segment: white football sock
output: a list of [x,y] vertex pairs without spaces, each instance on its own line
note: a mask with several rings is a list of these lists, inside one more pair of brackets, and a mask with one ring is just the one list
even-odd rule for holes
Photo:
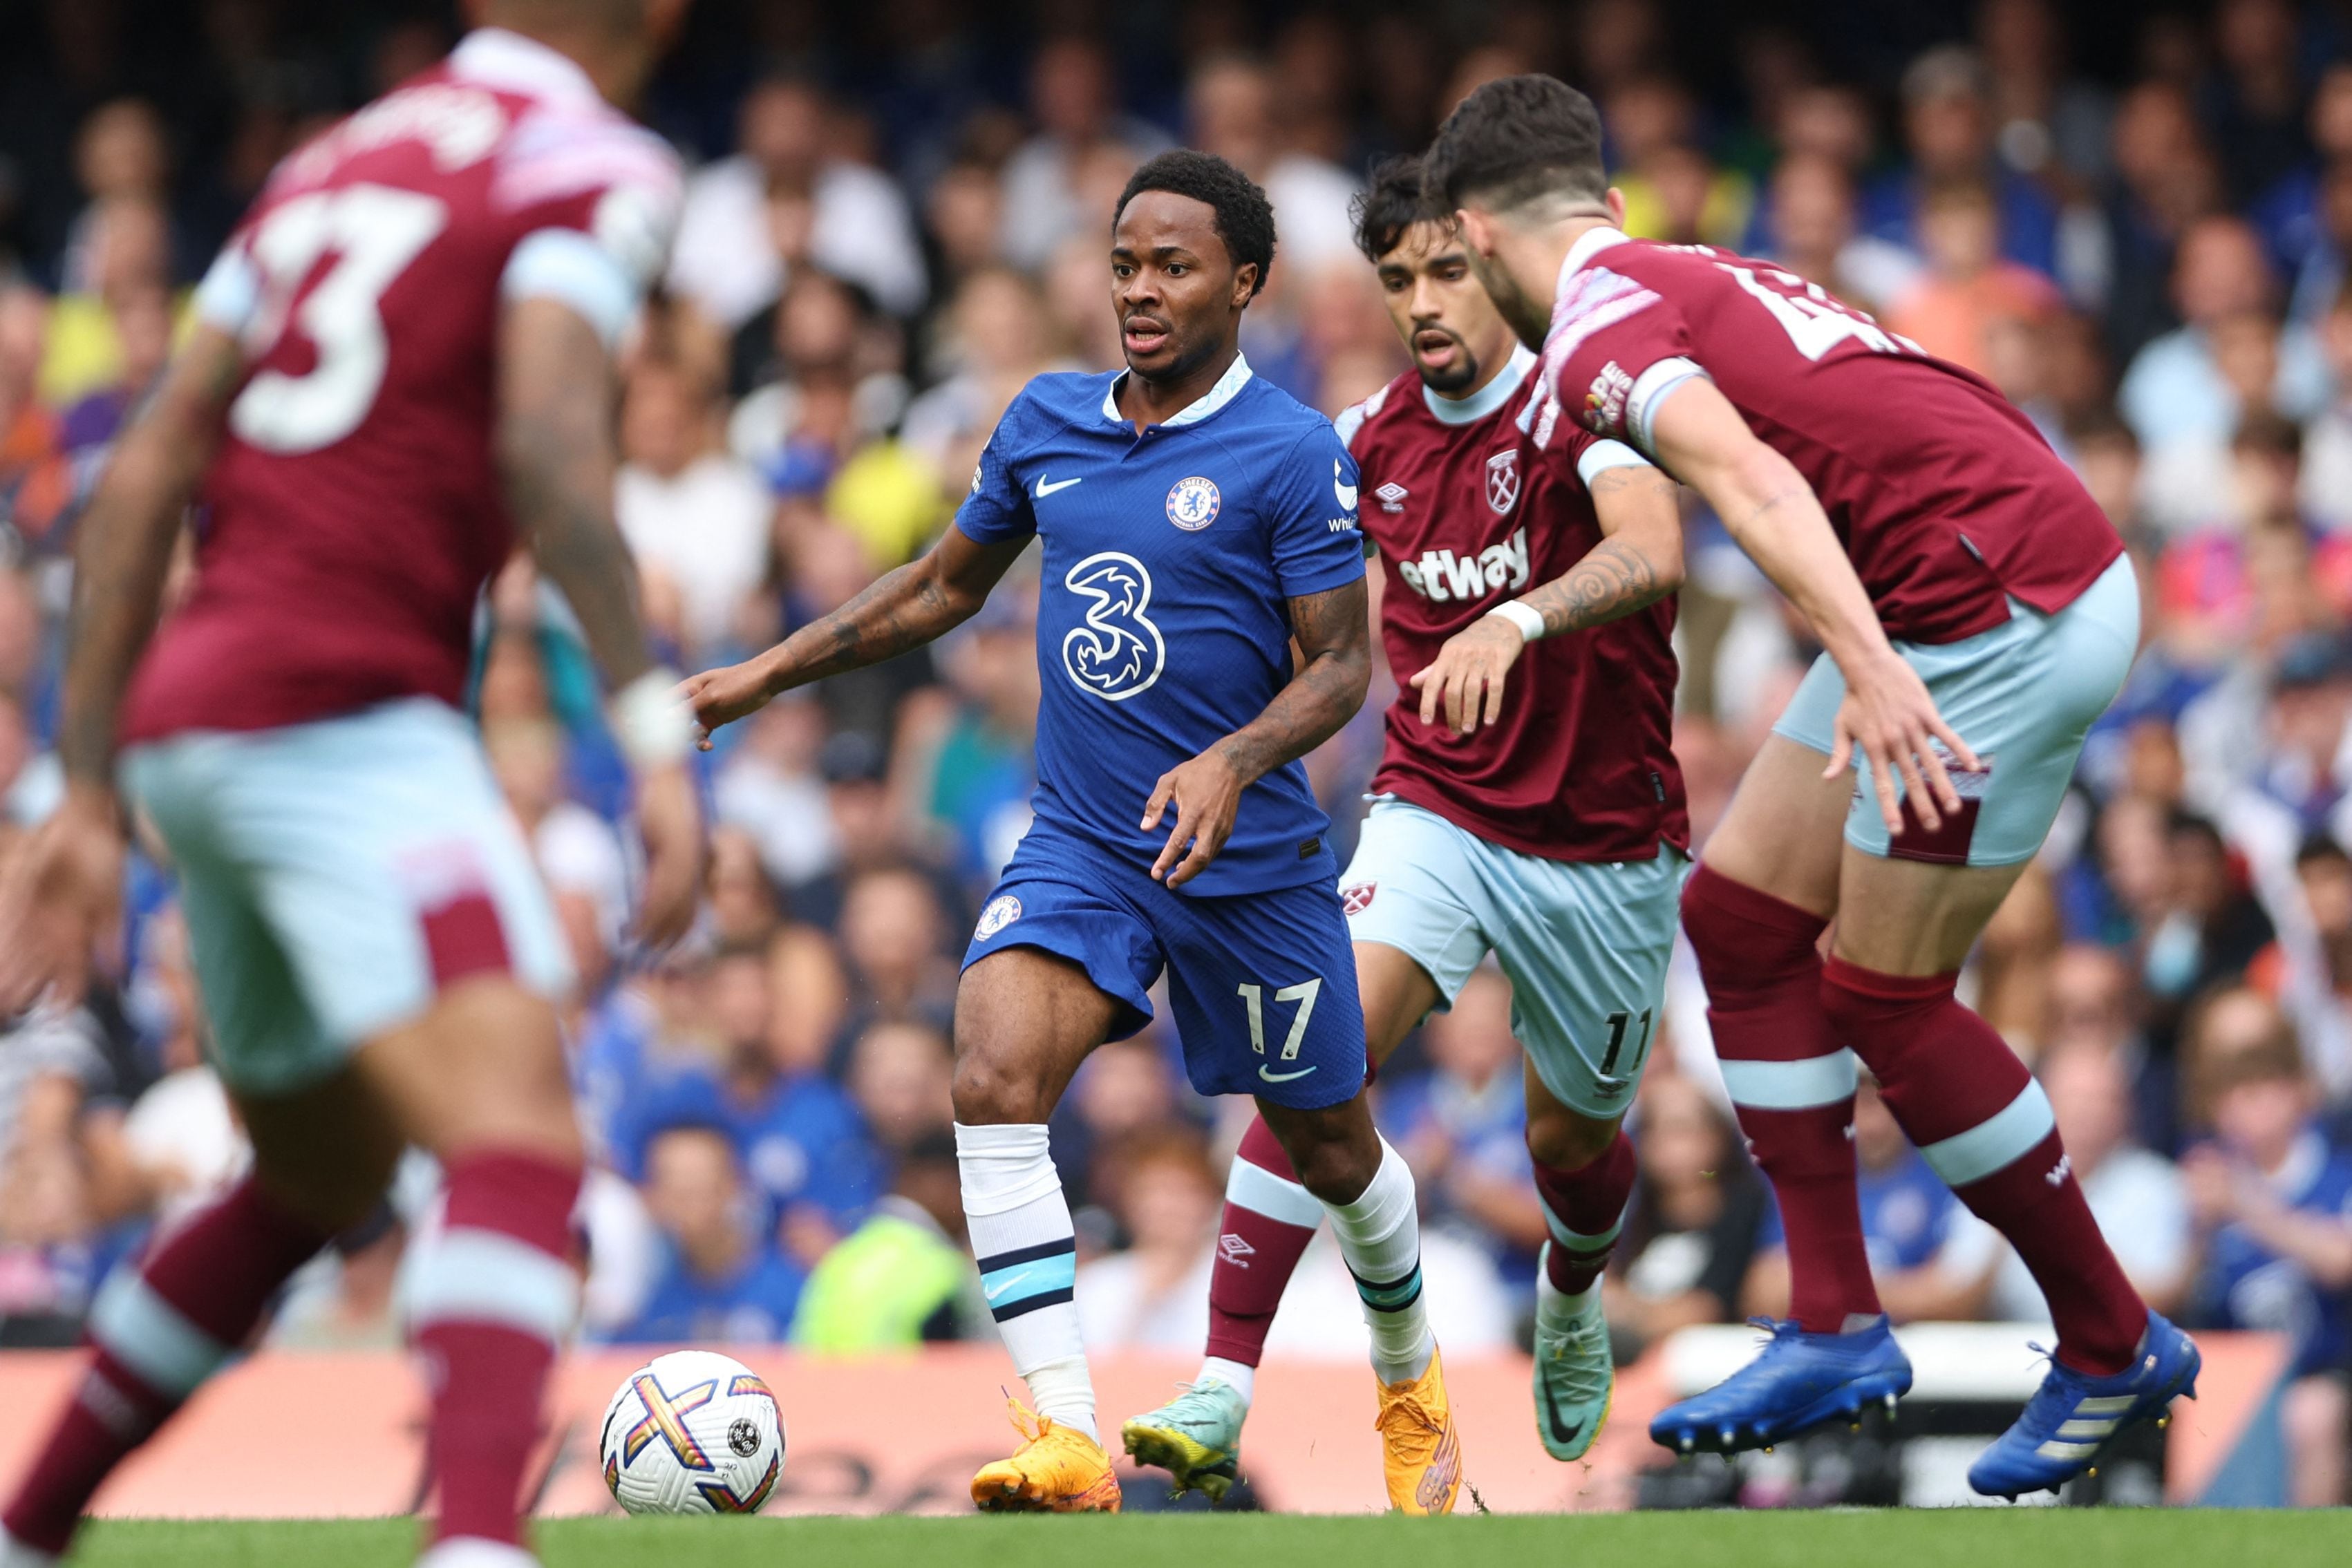
[[1246,1406],[1254,1400],[1255,1368],[1225,1358],[1211,1356],[1204,1359],[1198,1382],[1218,1382],[1234,1390]]
[[[1545,1264],[1545,1256],[1539,1255],[1537,1270],[1537,1323],[1539,1330],[1552,1336],[1563,1334],[1572,1327],[1599,1286],[1598,1280],[1584,1291],[1571,1294],[1561,1291],[1550,1281]],[[1547,1241],[1546,1251],[1554,1244]]]
[[1412,1174],[1400,1155],[1382,1138],[1382,1160],[1371,1182],[1352,1204],[1324,1204],[1344,1258],[1355,1279],[1372,1340],[1372,1361],[1383,1384],[1394,1384],[1418,1378],[1426,1371],[1434,1350],[1422,1285],[1416,1197]]
[[1038,1413],[1099,1440],[1095,1401],[1075,1307],[1075,1233],[1069,1211],[1050,1153],[1047,1128],[1042,1124],[972,1126],[958,1123],[955,1130],[966,1222],[992,1313]]

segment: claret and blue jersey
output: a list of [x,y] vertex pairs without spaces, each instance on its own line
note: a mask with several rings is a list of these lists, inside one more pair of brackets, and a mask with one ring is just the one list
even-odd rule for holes
[[1048,374],[1032,382],[1006,412],[983,455],[956,525],[980,543],[1040,537],[1044,553],[1037,637],[1041,680],[1034,823],[983,911],[966,964],[1008,947],[1034,946],[1078,964],[1100,990],[1124,1004],[1120,1034],[1139,1029],[1153,1013],[1150,992],[1163,970],[1192,1082],[1203,1092],[1250,1092],[1303,1107],[1334,1103],[1360,1092],[1364,1068],[1363,1028],[1326,818],[1297,761],[1269,773],[1244,792],[1229,842],[1207,870],[1176,891],[1150,877],[1174,819],[1150,831],[1139,826],[1158,779],[1256,718],[1292,676],[1288,601],[1346,587],[1364,576],[1354,465],[1328,420],[1253,375],[1240,357],[1209,392],[1172,419],[1139,432],[1117,409],[1117,375]]
[[[1117,374],[1050,373],[1033,380],[1008,409],[982,456],[955,526],[986,544],[1037,534],[1045,550],[1037,637],[1041,684],[1034,812],[1041,825],[1083,835],[1142,870],[1150,867],[1168,834],[1138,828],[1158,778],[1254,720],[1291,677],[1287,600],[1339,588],[1364,576],[1354,465],[1326,418],[1257,378],[1241,357],[1202,400],[1140,434],[1116,406]],[[1231,842],[1184,893],[1213,896],[1292,886],[1336,876],[1326,818],[1313,799],[1302,764],[1291,763],[1254,784],[1242,800]]]

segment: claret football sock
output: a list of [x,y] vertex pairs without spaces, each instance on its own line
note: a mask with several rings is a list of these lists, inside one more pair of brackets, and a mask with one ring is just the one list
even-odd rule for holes
[[1076,1244],[1074,1228],[1044,1124],[969,1125],[958,1123],[955,1131],[967,1227],[992,1314],[1039,1414],[1099,1440],[1094,1396],[1075,1307]]
[[6,1536],[35,1551],[62,1555],[89,1500],[113,1468],[156,1430],[248,1338],[279,1286],[329,1239],[269,1200],[250,1177],[159,1238],[140,1265],[117,1270],[99,1293],[87,1327],[93,1357],[80,1385],[5,1513]]
[[1562,1297],[1581,1297],[1604,1270],[1613,1251],[1637,1171],[1633,1147],[1621,1129],[1606,1151],[1589,1164],[1571,1172],[1538,1164],[1533,1169],[1552,1244],[1545,1251],[1545,1281]]
[[1210,1287],[1210,1325],[1203,1377],[1217,1377],[1250,1398],[1251,1381],[1234,1378],[1233,1370],[1254,1368],[1260,1361],[1273,1319],[1286,1287],[1323,1218],[1323,1207],[1296,1178],[1289,1158],[1262,1118],[1253,1116],[1230,1168]]
[[1435,1349],[1423,1291],[1415,1188],[1411,1171],[1402,1157],[1382,1138],[1382,1160],[1370,1183],[1354,1202],[1325,1205],[1342,1254],[1353,1274],[1372,1341],[1372,1361],[1382,1384],[1394,1385],[1418,1379],[1427,1370]]
[[2132,1363],[2149,1314],[2108,1248],[2066,1160],[2048,1100],[2023,1064],[1993,1029],[1954,997],[1957,973],[1911,977],[1874,972],[1832,957],[1823,968],[1823,1007],[1876,1076],[1889,1111],[1934,1170],[1966,1205],[2011,1240],[2042,1291],[2059,1335],[2054,1359],[2080,1374],[2110,1376]]
[[525,1472],[541,1432],[544,1385],[559,1347],[573,1327],[581,1294],[571,1224],[582,1176],[579,1166],[521,1152],[487,1150],[457,1155],[446,1164],[447,1199],[444,1229],[423,1246],[415,1266],[411,1329],[432,1396],[428,1461],[440,1495],[436,1541],[478,1540],[512,1546],[520,1540],[519,1511]]
[[1753,1158],[1772,1184],[1784,1228],[1791,1280],[1791,1317],[1809,1333],[1839,1333],[1880,1312],[1861,1227],[1852,1134],[1856,1071],[1854,1055],[1842,1046],[1822,1001],[1819,943],[1826,920],[1700,864],[1684,885],[1682,917],[1708,995],[1708,1019],[1725,1082]]

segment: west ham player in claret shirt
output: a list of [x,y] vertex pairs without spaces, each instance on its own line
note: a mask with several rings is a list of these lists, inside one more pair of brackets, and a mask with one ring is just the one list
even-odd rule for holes
[[[1737,539],[1811,621],[1826,649],[1776,726],[1685,891],[1683,916],[1707,988],[1716,1043],[1744,1132],[1780,1197],[1792,1270],[1792,1312],[1755,1361],[1723,1385],[1660,1414],[1652,1436],[1679,1451],[1756,1448],[1907,1391],[1911,1371],[1879,1310],[1860,1232],[1850,1131],[1857,1057],[1869,1065],[1903,1130],[1966,1204],[2007,1237],[2035,1275],[2059,1331],[2050,1373],[2016,1423],[1970,1469],[1971,1486],[1988,1496],[2053,1490],[2092,1464],[2118,1432],[2194,1389],[2196,1346],[2137,1297],[2102,1237],[2067,1163],[2042,1092],[2000,1037],[1953,994],[1967,951],[2049,831],[2088,727],[2117,692],[2137,650],[2138,595],[2119,537],[2029,422],[1979,377],[1934,359],[1794,275],[1727,252],[1631,240],[1600,162],[1601,123],[1588,98],[1549,77],[1489,82],[1454,110],[1427,157],[1432,193],[1460,216],[1483,282],[1526,343],[1542,346],[1544,381],[1593,433],[1629,441],[1705,496]],[[1833,919],[1828,959],[1816,945]]]
[[[1580,1458],[1599,1431],[1612,1389],[1609,1334],[1596,1282],[1611,1253],[1635,1169],[1621,1124],[1654,1038],[1688,842],[1682,781],[1670,746],[1676,666],[1670,641],[1683,544],[1675,486],[1635,451],[1563,418],[1507,323],[1478,286],[1451,216],[1424,207],[1418,160],[1380,167],[1359,203],[1357,232],[1414,367],[1337,422],[1359,466],[1362,528],[1385,572],[1379,622],[1402,691],[1386,716],[1387,742],[1358,852],[1341,879],[1371,1060],[1384,1061],[1433,1009],[1445,1008],[1491,952],[1514,988],[1514,1030],[1527,1052],[1528,1143],[1551,1234],[1538,1282],[1535,1386],[1537,1431],[1555,1458]],[[1232,1484],[1256,1367],[1275,1311],[1320,1215],[1262,1123],[1247,1130],[1232,1169],[1212,1281],[1208,1361],[1186,1392],[1124,1429],[1129,1453],[1216,1497]]]
[[[60,742],[69,799],[27,849],[0,902],[0,1011],[43,989],[71,994],[121,890],[122,789],[160,831],[177,873],[217,1063],[254,1146],[252,1173],[109,1280],[89,1314],[92,1363],[5,1515],[0,1565],[53,1563],[101,1479],[246,1343],[288,1276],[378,1204],[404,1146],[429,1149],[446,1175],[446,1228],[415,1257],[409,1321],[430,1373],[435,1568],[529,1568],[517,1511],[548,1370],[577,1312],[571,1221],[583,1160],[553,999],[571,984],[562,936],[531,858],[459,705],[478,594],[520,539],[569,598],[609,681],[647,854],[641,935],[669,941],[691,920],[701,858],[688,711],[646,650],[629,559],[612,516],[611,349],[662,263],[679,194],[675,154],[611,106],[635,97],[681,10],[672,0],[477,0],[477,29],[445,61],[320,135],[280,166],[196,294],[196,324],[151,406],[123,440],[80,528]],[[155,632],[166,568],[191,499],[202,499],[193,593]]]

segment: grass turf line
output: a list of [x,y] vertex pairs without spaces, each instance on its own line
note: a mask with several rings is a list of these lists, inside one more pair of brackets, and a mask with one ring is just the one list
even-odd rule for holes
[[[2068,1568],[2147,1568],[2151,1563],[2238,1563],[2273,1568],[2343,1563],[2348,1530],[2344,1513],[2025,1509],[1458,1518],[1440,1521],[1259,1515],[1098,1518],[583,1520],[548,1521],[537,1537],[547,1568],[621,1568],[667,1563],[685,1568],[867,1568],[1001,1563],[1028,1568],[1200,1568],[1201,1563],[1345,1564],[1345,1568],[1487,1568],[1521,1562],[1557,1567],[1565,1552],[1600,1552],[1633,1567],[1668,1562],[1675,1568],[1813,1568],[1898,1563],[1905,1568],[1986,1568],[1989,1563],[2065,1563]],[[83,1568],[405,1568],[418,1545],[413,1521],[114,1521],[91,1526],[74,1562]]]

